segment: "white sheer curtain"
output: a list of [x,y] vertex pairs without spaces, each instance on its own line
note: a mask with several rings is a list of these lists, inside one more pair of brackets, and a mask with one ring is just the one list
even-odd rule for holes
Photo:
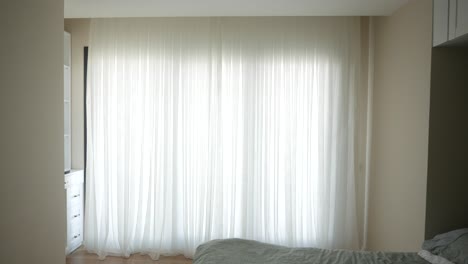
[[85,245],[87,249],[100,255],[128,255],[136,252],[145,253],[156,259],[161,254],[183,254],[191,258],[198,244],[212,239],[237,237],[290,246],[313,246],[329,248],[358,248],[356,213],[354,155],[356,88],[359,84],[360,34],[359,18],[292,17],[288,18],[159,18],[137,19],[93,19],[91,25],[87,108],[88,112],[87,185],[86,198]]

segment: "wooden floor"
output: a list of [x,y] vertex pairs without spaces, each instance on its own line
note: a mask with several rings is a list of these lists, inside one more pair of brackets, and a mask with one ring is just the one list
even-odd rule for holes
[[152,260],[149,256],[145,255],[135,254],[128,258],[120,257],[107,257],[103,260],[99,260],[97,255],[88,253],[83,249],[80,248],[67,257],[66,264],[192,264],[192,259],[187,259],[183,256],[179,256],[167,257],[161,256],[161,258],[157,261]]

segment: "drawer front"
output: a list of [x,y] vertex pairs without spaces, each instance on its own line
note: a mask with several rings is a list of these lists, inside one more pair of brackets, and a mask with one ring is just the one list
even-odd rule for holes
[[67,198],[70,199],[72,199],[81,196],[81,186],[79,185],[72,185],[74,186],[70,186],[67,190]]
[[69,254],[73,252],[75,250],[81,246],[83,239],[80,237],[77,238],[68,243],[67,248],[67,254]]
[[72,223],[70,222],[76,218],[83,218],[83,210],[82,206],[71,206],[67,208],[67,223]]
[[67,237],[68,243],[68,244],[72,244],[77,242],[75,241],[80,241],[81,243],[82,239],[82,232],[77,230],[78,231],[72,232],[71,231]]
[[82,241],[83,226],[81,217],[76,217],[69,221],[69,222],[67,238],[69,244],[72,243],[77,240]]
[[72,171],[64,176],[65,180],[65,189],[67,189],[71,186],[76,185],[82,185],[84,182],[84,171],[82,170],[77,170],[79,171],[73,170]]
[[83,204],[83,187],[79,185],[73,185],[75,186],[70,186],[67,190],[67,207],[71,207],[81,205]]

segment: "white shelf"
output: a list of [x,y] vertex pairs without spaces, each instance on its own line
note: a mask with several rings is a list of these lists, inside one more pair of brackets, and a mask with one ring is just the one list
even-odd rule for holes
[[71,64],[71,37],[70,33],[66,32],[64,32],[64,65],[70,66]]
[[64,171],[69,171],[71,168],[71,66],[71,36],[68,32],[64,32]]
[[64,101],[70,101],[71,97],[71,68],[69,67],[65,67],[64,70]]

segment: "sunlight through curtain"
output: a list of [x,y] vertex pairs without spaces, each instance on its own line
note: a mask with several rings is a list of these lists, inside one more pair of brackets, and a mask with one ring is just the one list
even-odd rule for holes
[[290,246],[308,246],[355,249],[359,247],[356,217],[354,140],[356,97],[360,60],[360,18],[334,17],[291,17],[287,18],[158,18],[136,19],[93,19],[91,25],[87,101],[88,127],[85,234],[85,247],[100,256],[145,253],[156,259],[162,254],[183,254],[191,258],[199,244],[212,239],[237,237]]

